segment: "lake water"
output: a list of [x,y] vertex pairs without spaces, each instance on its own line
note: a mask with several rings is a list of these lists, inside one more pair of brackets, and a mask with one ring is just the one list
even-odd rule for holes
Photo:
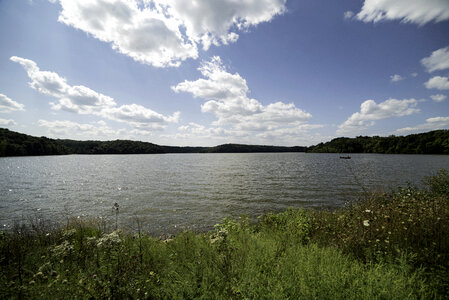
[[172,154],[150,155],[84,155],[0,158],[0,223],[3,228],[10,228],[14,222],[26,220],[31,217],[63,221],[68,216],[104,218],[115,225],[115,216],[112,207],[116,202],[120,205],[118,218],[120,225],[132,229],[136,229],[136,219],[141,221],[143,229],[153,234],[172,233],[185,229],[200,230],[210,229],[225,217],[237,217],[244,214],[254,217],[270,211],[280,211],[290,207],[338,207],[363,195],[364,190],[387,190],[393,187],[404,186],[409,182],[417,184],[426,176],[435,174],[441,168],[449,169],[449,156],[423,155],[399,155],[355,154],[348,160],[340,159],[338,154],[274,153],[251,153],[247,154]]

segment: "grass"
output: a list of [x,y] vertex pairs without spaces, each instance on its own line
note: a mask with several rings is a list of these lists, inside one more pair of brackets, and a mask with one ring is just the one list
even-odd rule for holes
[[157,239],[140,232],[135,233],[118,230],[108,231],[104,225],[92,220],[73,219],[62,227],[36,222],[26,226],[17,226],[13,231],[0,233],[0,298],[27,299],[69,298],[76,299],[260,299],[427,299],[448,297],[449,243],[449,174],[444,170],[435,176],[426,180],[427,188],[421,189],[410,187],[384,194],[374,194],[369,198],[337,211],[315,210],[290,210],[280,213],[261,216],[256,224],[251,224],[247,218],[223,220],[213,232],[202,233],[184,232],[168,240]]

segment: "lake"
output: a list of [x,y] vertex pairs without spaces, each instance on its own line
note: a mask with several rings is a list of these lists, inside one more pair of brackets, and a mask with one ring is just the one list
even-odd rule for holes
[[141,222],[143,229],[155,235],[189,229],[200,231],[210,229],[225,217],[237,217],[245,214],[253,217],[272,211],[276,212],[291,207],[321,207],[336,208],[365,195],[365,191],[384,190],[400,186],[406,186],[407,182],[418,185],[424,177],[435,174],[441,168],[449,169],[449,156],[427,155],[405,155],[353,154],[351,159],[340,159],[338,154],[280,153],[249,153],[245,154],[169,154],[137,155],[83,155],[0,158],[0,224],[5,229],[10,228],[14,222],[37,218],[64,221],[68,216],[104,218],[111,224],[115,224],[114,203],[119,203],[118,219],[121,226],[135,231],[137,219]]

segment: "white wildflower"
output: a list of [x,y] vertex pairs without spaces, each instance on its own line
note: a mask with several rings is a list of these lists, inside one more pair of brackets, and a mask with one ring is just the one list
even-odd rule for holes
[[370,220],[363,220],[363,225],[367,227],[370,226],[369,221]]
[[97,247],[101,247],[110,248],[121,243],[121,240],[117,230],[112,232],[113,233],[108,234],[104,234],[97,242]]
[[51,250],[54,256],[59,258],[63,258],[69,255],[74,248],[74,247],[69,241],[65,240],[64,240],[61,244],[56,246]]
[[76,232],[76,230],[74,229],[68,229],[70,230],[65,230],[63,233],[63,238],[66,239],[71,239],[75,236]]

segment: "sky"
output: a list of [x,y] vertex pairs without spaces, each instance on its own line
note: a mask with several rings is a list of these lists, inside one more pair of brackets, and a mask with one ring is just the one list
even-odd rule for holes
[[405,135],[449,128],[449,0],[108,0],[107,0],[0,0],[0,127],[32,135],[83,140],[106,140],[127,139],[145,141],[163,145],[194,146],[213,146],[226,143],[309,146],[338,137]]

